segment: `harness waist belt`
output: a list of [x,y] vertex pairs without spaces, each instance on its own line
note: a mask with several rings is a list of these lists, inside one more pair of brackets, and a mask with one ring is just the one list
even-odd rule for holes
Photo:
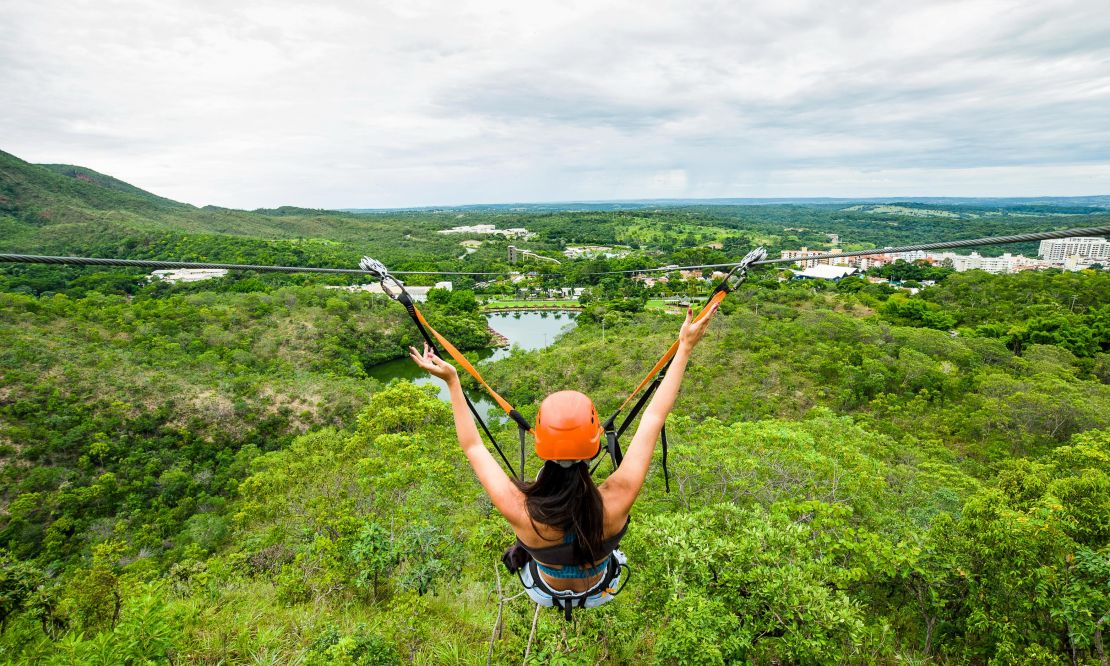
[[[531,559],[548,567],[556,566],[569,567],[581,567],[584,563],[575,557],[573,534],[570,539],[556,545],[539,548],[532,548],[524,544],[518,539],[514,547],[518,546],[528,554]],[[630,521],[630,517],[619,532],[603,541],[601,545],[601,552],[607,555],[619,548],[620,542],[627,531]],[[587,576],[574,576],[578,577],[589,577]]]

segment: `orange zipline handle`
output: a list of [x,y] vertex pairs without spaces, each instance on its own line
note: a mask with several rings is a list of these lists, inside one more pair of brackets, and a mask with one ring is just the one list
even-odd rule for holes
[[[668,349],[634,390],[619,407],[603,424],[606,440],[606,447],[615,469],[619,467],[623,458],[619,441],[621,436],[651,398],[663,379],[664,374],[677,353],[680,343],[680,339],[672,343]],[[755,262],[766,258],[766,251],[761,246],[750,252],[727,273],[724,278],[715,288],[706,303],[690,321],[695,322],[711,316],[716,307],[726,298],[728,294],[745,280],[748,267]],[[662,450],[662,466],[666,487],[669,493],[669,474],[667,464],[668,442],[665,419],[660,431]],[[638,395],[640,397],[620,425],[616,425],[617,419],[625,409]],[[594,472],[600,464],[599,460],[590,471]]]
[[[512,405],[493,389],[484,379],[479,372],[451,342],[430,325],[419,309],[412,303],[412,310],[421,325],[427,329],[436,339],[447,353],[469,374],[477,381],[509,416],[517,420],[514,414],[520,415]],[[530,425],[525,430],[531,432]]]
[[[669,348],[630,395],[626,399],[616,411],[618,415],[643,389],[649,385],[676,355],[680,343],[677,339]],[[697,322],[707,316],[711,316],[712,308],[721,302],[728,295],[727,291],[721,290],[714,293],[705,305],[691,321]]]

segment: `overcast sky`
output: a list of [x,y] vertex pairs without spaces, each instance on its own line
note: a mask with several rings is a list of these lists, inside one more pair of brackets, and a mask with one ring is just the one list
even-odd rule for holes
[[991,195],[1110,194],[1110,10],[1104,0],[977,1],[600,0],[547,2],[443,0],[273,2],[235,1],[0,0],[0,148],[32,162],[61,162],[84,165],[179,201],[246,208],[294,205],[325,208],[672,197]]

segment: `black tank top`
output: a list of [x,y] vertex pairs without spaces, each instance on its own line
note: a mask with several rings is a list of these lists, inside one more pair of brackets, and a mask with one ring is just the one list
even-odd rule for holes
[[[578,566],[592,563],[576,561],[574,555],[574,541],[572,532],[571,539],[556,545],[538,548],[532,548],[526,545],[518,539],[514,547],[518,546],[529,554],[536,562],[556,566]],[[601,553],[598,559],[603,559],[617,549],[621,540],[627,531],[630,521],[630,516],[618,533],[604,540],[601,545]]]

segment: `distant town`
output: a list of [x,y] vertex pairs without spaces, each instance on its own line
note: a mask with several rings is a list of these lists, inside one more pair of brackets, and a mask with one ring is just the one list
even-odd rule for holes
[[[999,275],[1030,270],[1057,269],[1076,271],[1091,268],[1099,269],[1110,265],[1110,242],[1100,237],[1076,237],[1041,241],[1036,258],[1006,253],[996,257],[983,256],[974,251],[966,255],[953,252],[895,252],[864,256],[834,256],[844,252],[841,248],[819,249],[802,248],[782,251],[781,258],[794,260],[795,278],[835,280],[899,261],[913,262],[921,261],[959,271],[978,270]],[[225,276],[228,271],[219,269],[175,269],[154,271],[149,278],[172,282],[192,282]],[[537,235],[524,228],[497,229],[492,223],[441,230],[441,234],[479,234],[526,240]],[[569,246],[561,252],[567,259],[590,258],[617,258],[627,256],[632,249],[597,245],[585,246]],[[509,244],[506,258],[510,264],[518,264],[527,258],[560,264],[560,260]],[[716,271],[706,279],[700,270],[680,270],[674,266],[682,279],[703,279],[711,281],[723,277],[725,273]],[[645,273],[632,277],[649,288],[658,283],[668,283],[668,276],[660,274],[654,275]],[[343,287],[348,290],[380,291],[380,285],[375,284]],[[464,240],[462,244],[469,254],[481,246],[482,241]],[[411,287],[417,300],[423,300],[429,287]],[[555,296],[576,299],[583,289],[577,288]],[[517,274],[509,277],[512,282],[524,281],[531,274]],[[451,282],[439,282],[434,288],[452,289]],[[830,241],[840,243],[838,235],[830,234]]]
[[[864,256],[829,257],[822,259],[810,259],[815,256],[842,253],[841,248],[812,250],[805,247],[795,250],[785,250],[780,254],[782,259],[795,259],[794,266],[804,269],[814,269],[820,266],[851,267],[861,271],[886,265],[901,260],[909,262],[924,261],[934,265],[950,267],[956,271],[980,270],[990,273],[1000,274],[1053,268],[1074,271],[1090,268],[1100,268],[1110,264],[1110,242],[1100,237],[1078,237],[1042,241],[1039,246],[1037,259],[1008,253],[995,257],[986,257],[975,252],[965,255],[952,252],[927,252],[923,251],[892,253]],[[831,272],[819,270],[813,277],[833,277]]]

